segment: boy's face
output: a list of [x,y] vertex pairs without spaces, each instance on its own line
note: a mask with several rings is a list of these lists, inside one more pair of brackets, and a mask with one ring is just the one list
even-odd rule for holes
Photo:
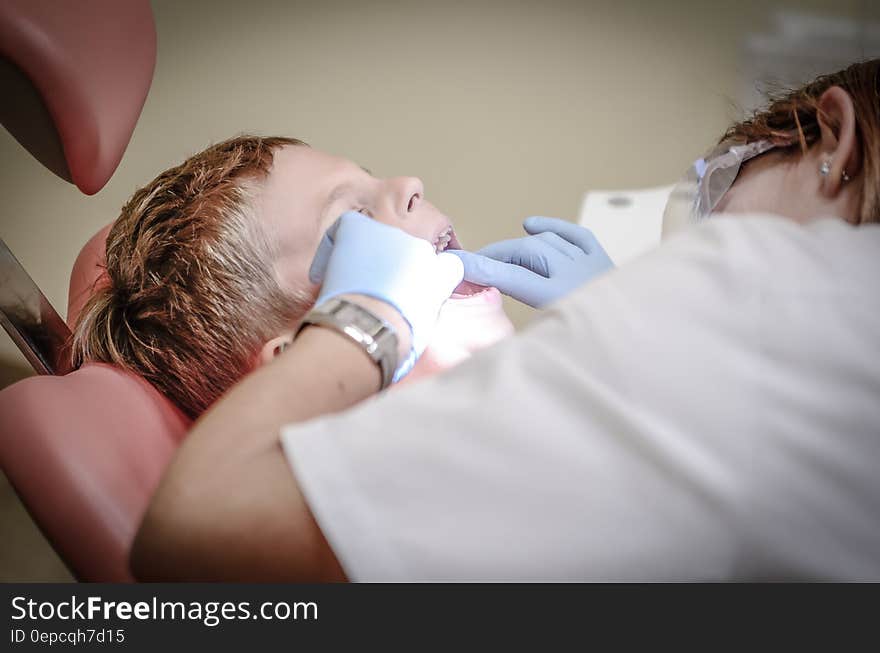
[[[276,273],[283,289],[309,289],[316,297],[318,289],[308,281],[308,270],[324,232],[343,213],[350,210],[360,211],[379,221],[399,228],[440,247],[459,247],[449,218],[426,200],[422,181],[414,177],[377,178],[353,162],[304,146],[287,146],[275,152],[272,167],[259,198],[256,213],[267,222],[268,231],[279,238]],[[410,377],[415,377],[456,363],[473,351],[486,346],[511,333],[513,329],[502,308],[500,295],[496,289],[468,288],[467,295],[455,294],[444,306],[431,344]]]
[[[283,287],[302,289],[308,282],[308,269],[324,232],[343,213],[350,210],[359,211],[383,223],[397,227],[415,236],[436,244],[451,227],[451,221],[425,199],[422,181],[414,177],[377,178],[351,161],[304,146],[287,146],[275,152],[273,165],[260,198],[257,213],[268,222],[269,232],[279,236],[280,259],[276,264],[276,272]],[[451,245],[456,246],[458,241],[452,240]]]

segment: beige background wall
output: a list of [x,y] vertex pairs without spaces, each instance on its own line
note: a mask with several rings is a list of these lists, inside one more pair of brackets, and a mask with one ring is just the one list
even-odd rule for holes
[[[0,131],[0,233],[57,308],[64,312],[69,270],[83,242],[114,217],[125,198],[159,172],[210,143],[240,132],[294,135],[322,149],[351,157],[379,175],[413,174],[425,180],[428,198],[454,218],[463,242],[473,245],[519,234],[519,221],[531,213],[575,218],[583,192],[591,188],[631,188],[671,182],[738,114],[731,103],[740,83],[742,34],[763,28],[776,8],[789,7],[864,20],[880,18],[880,4],[866,0],[696,2],[692,1],[394,2],[352,1],[288,2],[209,0],[153,0],[160,46],[154,83],[132,142],[115,177],[96,197],[86,197],[39,166],[5,131]],[[0,359],[6,378],[18,376],[22,360],[4,333],[0,337]],[[24,564],[7,548],[0,557],[6,577]],[[515,319],[522,324],[528,313],[512,306]]]

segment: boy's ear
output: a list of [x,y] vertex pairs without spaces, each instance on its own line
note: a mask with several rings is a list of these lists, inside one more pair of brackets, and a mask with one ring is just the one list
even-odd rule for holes
[[282,353],[293,341],[293,333],[284,333],[266,342],[261,349],[258,358],[258,365],[264,365],[269,363]]
[[822,192],[830,198],[837,195],[846,178],[852,179],[860,172],[862,164],[862,154],[856,128],[855,112],[851,96],[839,86],[832,86],[823,93],[818,102],[819,111],[817,117],[821,135],[819,145],[820,161],[828,161],[830,168],[828,174],[823,175]]

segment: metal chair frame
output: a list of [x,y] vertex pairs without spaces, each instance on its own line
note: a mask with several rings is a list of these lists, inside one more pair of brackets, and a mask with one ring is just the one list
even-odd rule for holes
[[69,353],[72,334],[65,322],[52,306],[44,294],[12,253],[4,241],[0,238],[0,322],[13,341],[37,373],[47,375],[58,375],[67,373],[71,367]]

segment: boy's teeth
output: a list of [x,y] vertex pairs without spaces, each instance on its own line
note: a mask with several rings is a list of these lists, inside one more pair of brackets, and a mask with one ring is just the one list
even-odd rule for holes
[[436,253],[439,253],[447,249],[453,238],[454,234],[452,227],[450,226],[438,237],[434,243]]

